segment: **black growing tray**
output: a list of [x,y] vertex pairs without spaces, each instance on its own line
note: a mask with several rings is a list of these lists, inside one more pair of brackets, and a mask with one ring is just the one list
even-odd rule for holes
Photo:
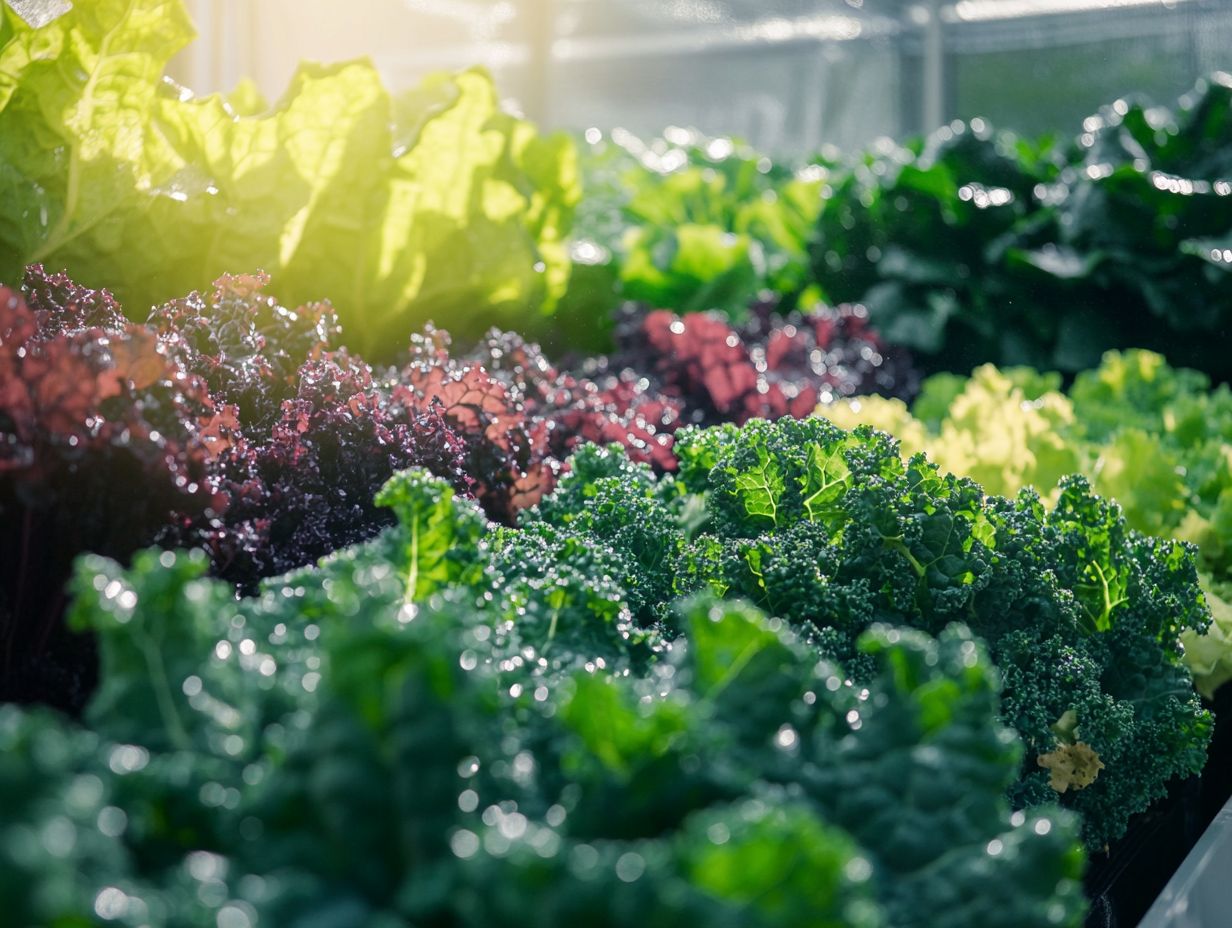
[[1084,885],[1091,906],[1085,928],[1135,928],[1232,792],[1232,686],[1226,685],[1216,692],[1213,706],[1215,726],[1206,764],[1201,775],[1173,783],[1166,797],[1133,821],[1127,834],[1106,853],[1091,855]]

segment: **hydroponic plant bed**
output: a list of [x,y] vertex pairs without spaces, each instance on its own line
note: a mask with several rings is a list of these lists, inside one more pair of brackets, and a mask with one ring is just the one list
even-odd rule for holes
[[[0,5],[0,470],[0,854],[0,901],[15,926],[496,925],[1036,926],[1133,923],[1227,795],[1232,403],[1211,337],[1227,321],[1222,238],[1232,233],[1228,81],[1216,75],[1172,113],[1117,100],[1077,145],[1030,143],[979,126],[863,156],[778,165],[738,143],[679,130],[647,143],[618,132],[585,145],[504,114],[483,72],[437,77],[402,97],[387,93],[369,64],[305,65],[283,99],[196,97],[161,78],[189,25],[175,0],[99,0],[37,27]],[[1045,278],[1049,300],[1020,311]]]

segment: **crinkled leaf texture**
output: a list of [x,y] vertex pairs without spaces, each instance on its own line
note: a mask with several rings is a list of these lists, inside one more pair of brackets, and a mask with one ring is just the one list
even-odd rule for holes
[[1232,675],[1232,646],[1227,593],[1232,577],[1232,393],[1226,385],[1214,386],[1198,371],[1170,366],[1160,354],[1142,350],[1106,353],[1099,367],[1080,373],[1068,393],[1060,391],[1060,376],[1021,368],[978,367],[968,379],[944,373],[928,379],[910,409],[900,401],[873,396],[846,398],[818,407],[818,414],[845,428],[868,424],[895,436],[905,454],[923,451],[945,471],[975,479],[987,492],[1011,496],[1031,486],[1052,506],[1058,501],[1063,474],[1086,474],[1096,492],[1117,502],[1129,527],[1148,534],[1179,539],[1196,545],[1200,581],[1214,620],[1205,636],[1191,629],[1184,632],[1185,659],[1202,694],[1209,697]]
[[[847,433],[824,419],[784,419],[677,432],[680,475],[657,486],[614,462],[588,495],[566,483],[523,518],[583,532],[627,563],[639,552],[659,551],[646,591],[660,598],[702,589],[724,597],[745,597],[806,635],[858,680],[871,672],[867,656],[854,646],[861,633],[878,621],[937,633],[960,621],[986,642],[1006,682],[1002,718],[1022,736],[1028,751],[1010,791],[1017,808],[1054,800],[1083,813],[1087,846],[1098,849],[1122,835],[1130,818],[1162,796],[1169,780],[1200,771],[1212,729],[1182,658],[1181,634],[1203,632],[1210,622],[1191,549],[1176,541],[1149,537],[1129,528],[1119,508],[1095,495],[1082,476],[1062,478],[1051,509],[1027,488],[1012,499],[986,495],[972,480],[942,473],[921,454],[903,461],[892,438],[865,426]],[[1078,740],[1090,746],[1104,766],[1089,784],[1058,797],[1036,759]],[[637,613],[670,634],[680,630],[651,598]],[[1055,726],[1071,714],[1078,722],[1061,736]],[[630,522],[641,527],[637,535],[621,528]]]
[[569,266],[565,241],[578,191],[576,152],[567,137],[540,138],[528,124],[502,112],[491,79],[481,70],[432,77],[410,95],[390,96],[369,61],[301,66],[281,100],[257,113],[236,110],[222,95],[198,98],[162,79],[166,63],[193,35],[181,0],[102,0],[81,4],[51,24],[35,30],[6,8],[0,62],[0,279],[13,279],[32,260],[65,269],[90,286],[106,286],[134,313],[204,285],[226,272],[258,266],[277,276],[282,300],[297,304],[329,294],[357,347],[374,360],[400,349],[412,331],[433,318],[470,337],[496,322],[531,333],[542,330],[567,282]]
[[[0,834],[0,888],[15,924],[152,923],[178,926],[335,924],[668,927],[687,922],[730,928],[875,928],[882,925],[1028,928],[1080,924],[1082,859],[1074,817],[1057,809],[1012,816],[1004,795],[1022,749],[996,720],[998,681],[981,646],[957,625],[938,637],[879,626],[860,640],[873,674],[857,686],[783,625],[745,604],[702,598],[679,605],[672,645],[639,635],[594,636],[585,627],[610,623],[611,612],[586,605],[623,592],[593,571],[562,586],[535,586],[543,564],[499,554],[522,529],[486,530],[442,482],[407,474],[384,491],[402,521],[377,539],[267,584],[258,597],[235,600],[226,586],[205,578],[202,556],[144,551],[127,571],[99,557],[80,562],[74,622],[99,634],[105,672],[83,728],[39,712],[0,709],[0,781],[7,803]],[[434,567],[448,547],[471,552],[475,569],[444,575]],[[566,606],[556,629],[528,617],[527,599]],[[428,581],[409,596],[405,578],[415,567]]]
[[744,322],[735,325],[716,313],[687,313],[683,315],[627,303],[617,318],[615,353],[587,363],[587,373],[629,368],[655,382],[663,393],[682,399],[685,423],[697,425],[808,415],[817,403],[839,396],[873,393],[907,398],[918,392],[919,378],[907,354],[888,346],[868,324],[866,312],[860,306],[818,306],[806,312],[784,312],[778,298],[765,298],[748,305]]
[[92,685],[94,656],[89,641],[65,634],[61,620],[65,604],[64,585],[77,554],[92,551],[123,559],[156,540],[159,531],[176,518],[203,518],[218,501],[209,483],[227,411],[213,402],[205,385],[170,358],[154,332],[127,323],[106,292],[88,290],[36,266],[29,269],[20,292],[0,285],[0,700],[43,701],[62,708],[80,708]]

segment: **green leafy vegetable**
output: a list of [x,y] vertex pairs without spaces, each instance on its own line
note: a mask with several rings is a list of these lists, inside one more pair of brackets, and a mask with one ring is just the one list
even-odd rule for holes
[[280,281],[279,297],[294,306],[329,294],[355,344],[370,360],[393,354],[426,319],[445,323],[457,335],[477,336],[494,323],[532,333],[545,331],[570,274],[566,240],[578,189],[576,154],[570,139],[538,137],[530,125],[502,112],[489,77],[479,70],[433,77],[407,96],[390,96],[369,62],[301,66],[283,98],[267,109],[242,88],[233,96],[197,98],[162,79],[166,62],[193,34],[180,0],[98,0],[35,30],[5,7],[0,43],[0,279],[17,280],[24,265],[36,261],[67,270],[88,286],[106,286],[134,313],[206,285],[224,272],[261,267]]
[[[882,925],[1028,928],[1081,923],[1083,858],[1074,817],[1057,809],[1012,814],[1005,796],[1023,753],[1015,736],[996,721],[999,684],[982,647],[959,625],[938,636],[878,626],[859,641],[871,674],[858,686],[782,624],[748,605],[695,598],[674,608],[678,634],[670,645],[645,633],[595,637],[613,618],[600,600],[623,592],[596,569],[604,550],[570,545],[569,531],[486,529],[439,481],[403,474],[382,493],[402,522],[375,540],[268,584],[257,598],[234,600],[228,587],[203,577],[201,556],[145,551],[128,571],[97,557],[79,564],[75,621],[99,634],[104,680],[82,728],[42,712],[0,708],[0,781],[7,807],[0,833],[0,887],[13,925],[164,924],[169,926],[363,924],[675,926],[686,920],[728,928],[875,928]],[[611,458],[593,462],[561,499],[607,480],[644,480]],[[433,571],[443,549],[470,546],[484,570],[445,578]],[[548,582],[532,550],[556,543],[563,586]],[[406,571],[439,577],[407,602]],[[554,628],[536,620],[545,608],[561,610]],[[149,699],[152,674],[162,690]]]
[[807,246],[821,207],[822,172],[775,162],[738,142],[674,128],[662,139],[644,142],[619,129],[582,147],[581,162],[586,195],[578,209],[573,255],[585,269],[571,289],[567,302],[590,306],[587,315],[604,318],[614,301],[621,297],[680,312],[717,310],[731,320],[741,321],[760,292],[770,290],[793,302],[809,281]]
[[1232,264],[1232,163],[1230,159],[1232,78],[1220,71],[1202,80],[1170,110],[1135,98],[1117,100],[1086,119],[1076,139],[1022,139],[1009,132],[995,132],[981,119],[940,128],[927,139],[879,147],[832,170],[812,252],[814,280],[828,299],[866,303],[872,320],[889,342],[912,349],[930,370],[968,371],[978,364],[1023,365],[1074,372],[1096,366],[1104,350],[1146,347],[1226,381],[1232,372],[1221,337],[1232,319],[1227,283]]
[[1201,584],[1215,621],[1205,635],[1184,632],[1185,658],[1203,695],[1209,696],[1232,675],[1232,617],[1226,605],[1232,593],[1232,393],[1225,384],[1212,389],[1208,379],[1197,371],[1169,366],[1159,354],[1137,350],[1107,353],[1099,368],[1079,374],[1068,394],[1060,392],[1060,375],[1040,375],[1028,369],[998,370],[990,365],[977,368],[968,380],[944,373],[929,379],[911,409],[899,401],[872,397],[836,401],[819,409],[819,414],[845,428],[867,423],[897,437],[905,451],[923,451],[945,471],[974,478],[989,492],[1012,496],[1030,485],[1050,504],[1056,503],[1063,474],[1084,473],[1099,494],[1117,501],[1130,527],[1147,534],[1176,538],[1196,545]]
[[[1010,499],[986,496],[977,483],[942,473],[920,454],[904,462],[890,437],[867,428],[848,433],[817,417],[810,420],[751,421],[743,426],[677,433],[681,475],[663,484],[658,498],[676,518],[640,517],[641,501],[654,492],[645,479],[611,465],[602,495],[605,522],[588,521],[597,499],[561,489],[522,519],[583,532],[627,561],[641,551],[677,552],[667,568],[677,595],[702,590],[718,596],[746,598],[792,627],[862,681],[875,671],[855,643],[877,621],[938,633],[960,621],[985,641],[1006,683],[1001,718],[1020,733],[1027,750],[1009,794],[1019,809],[1054,800],[1083,813],[1085,842],[1098,849],[1122,835],[1128,820],[1163,795],[1168,780],[1201,770],[1212,726],[1182,658],[1181,634],[1201,633],[1209,622],[1190,548],[1140,534],[1080,476],[1061,479],[1051,508],[1029,489]],[[1103,767],[1079,789],[1053,790],[1040,760],[1081,741]],[[637,541],[608,527],[635,522],[643,525]],[[1061,718],[1074,718],[1062,742],[1054,727]],[[678,631],[667,618],[664,633]]]

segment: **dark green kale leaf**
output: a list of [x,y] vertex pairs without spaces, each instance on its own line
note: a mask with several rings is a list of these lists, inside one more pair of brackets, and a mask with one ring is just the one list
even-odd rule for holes
[[[1018,807],[1053,799],[1084,813],[1084,837],[1089,847],[1100,848],[1123,834],[1128,820],[1162,796],[1169,780],[1200,771],[1212,726],[1182,662],[1181,633],[1204,629],[1209,620],[1190,549],[1178,542],[1158,541],[1128,528],[1118,507],[1095,496],[1084,478],[1067,479],[1051,511],[1029,489],[1013,500],[985,496],[975,482],[940,473],[922,454],[903,462],[892,438],[864,427],[849,434],[820,419],[765,421],[677,434],[682,473],[672,483],[673,511],[690,515],[658,529],[678,551],[670,571],[676,596],[703,589],[723,597],[743,597],[790,624],[859,681],[873,672],[869,659],[855,648],[859,634],[878,621],[939,633],[954,621],[964,623],[987,644],[1006,681],[1003,720],[1018,729],[1027,747],[1016,784],[1007,784]],[[568,491],[546,499],[537,510],[630,558],[638,549],[607,526],[637,520],[641,500],[654,498],[654,488],[627,475],[613,478],[603,497],[604,524],[593,520],[594,499]]]
[[524,527],[545,522],[589,539],[602,538],[613,553],[614,578],[623,586],[630,609],[648,625],[666,617],[665,604],[672,598],[675,564],[682,542],[679,515],[680,498],[669,475],[658,479],[648,465],[631,462],[618,446],[600,447],[587,444],[570,458],[570,469],[561,479],[556,491],[522,516]]
[[82,727],[38,711],[0,710],[0,781],[7,807],[0,833],[0,885],[15,925],[165,924],[174,928],[333,924],[643,928],[693,921],[725,928],[875,928],[882,925],[1025,926],[1078,925],[1083,910],[1076,822],[1059,809],[1012,816],[1004,794],[1020,756],[1015,737],[997,722],[997,679],[981,648],[957,627],[935,641],[921,633],[880,628],[859,639],[871,670],[855,683],[779,620],[746,605],[704,597],[676,607],[671,644],[625,632],[631,615],[617,580],[599,573],[611,551],[587,550],[569,528],[490,529],[440,481],[404,474],[383,491],[402,521],[380,537],[265,585],[258,596],[235,600],[228,585],[205,577],[203,556],[144,551],[128,571],[96,557],[79,565],[74,622],[98,632],[105,679]]
[[832,170],[811,251],[813,279],[828,299],[867,305],[871,322],[890,343],[909,348],[927,370],[965,372],[984,362],[1076,372],[1095,367],[1105,350],[1143,347],[1164,353],[1174,363],[1196,368],[1225,381],[1232,373],[1221,339],[1232,313],[1226,286],[1232,252],[1232,189],[1227,180],[1232,121],[1227,118],[1232,89],[1228,74],[1216,73],[1202,79],[1170,110],[1139,98],[1120,99],[1084,119],[1078,137],[1025,139],[991,129],[983,119],[954,123],[903,146],[879,146]]

